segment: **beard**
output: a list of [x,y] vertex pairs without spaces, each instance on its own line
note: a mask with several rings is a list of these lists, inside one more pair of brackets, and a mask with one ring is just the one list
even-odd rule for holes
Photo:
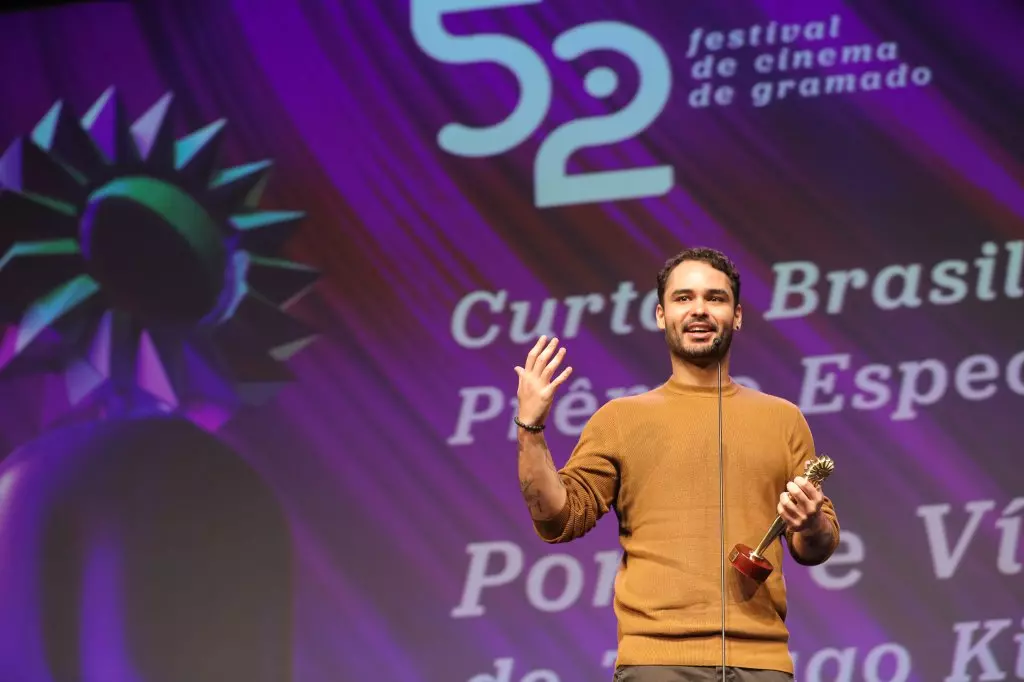
[[672,354],[685,361],[694,364],[705,366],[722,358],[727,354],[731,345],[733,334],[733,325],[723,326],[716,330],[721,342],[716,348],[714,344],[715,335],[706,341],[698,343],[686,341],[686,336],[682,330],[686,325],[678,327],[667,327],[665,334],[667,343]]

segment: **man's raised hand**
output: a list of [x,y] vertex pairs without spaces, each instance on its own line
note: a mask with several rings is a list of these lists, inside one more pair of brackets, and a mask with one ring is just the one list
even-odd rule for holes
[[531,425],[540,424],[545,420],[553,402],[555,390],[568,378],[572,371],[572,366],[567,367],[556,377],[552,379],[565,355],[565,347],[558,348],[558,338],[553,338],[548,341],[542,334],[528,354],[523,367],[516,366],[515,370],[519,378],[517,395],[518,399],[518,417],[521,422]]

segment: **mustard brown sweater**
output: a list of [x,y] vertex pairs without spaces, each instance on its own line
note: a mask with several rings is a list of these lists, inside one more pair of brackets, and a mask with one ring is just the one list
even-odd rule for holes
[[[548,543],[566,542],[586,534],[613,506],[618,517],[620,543],[625,553],[615,582],[614,610],[618,621],[618,665],[689,665],[708,666],[721,665],[721,546],[719,532],[718,415],[717,389],[685,385],[674,378],[646,393],[614,399],[596,410],[559,475],[568,492],[566,505],[554,518],[533,523],[538,535]],[[800,410],[791,402],[728,381],[723,388],[723,420],[726,557],[736,542],[756,547],[777,515],[777,504],[787,482],[804,473],[805,462],[816,457],[812,435]],[[793,671],[785,622],[787,607],[781,541],[774,542],[764,555],[776,569],[759,588],[727,564],[726,653],[729,666]],[[834,529],[829,556],[839,542],[839,527],[833,505],[826,495],[822,510]],[[807,564],[793,550],[791,530],[785,536],[791,556],[800,564]]]

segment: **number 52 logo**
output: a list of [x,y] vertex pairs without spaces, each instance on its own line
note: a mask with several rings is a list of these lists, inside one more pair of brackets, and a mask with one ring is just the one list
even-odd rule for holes
[[[551,49],[557,58],[568,61],[596,49],[612,49],[632,59],[639,73],[639,87],[633,99],[622,109],[606,115],[576,119],[558,126],[540,145],[534,164],[535,206],[546,207],[659,196],[668,192],[674,184],[674,170],[669,165],[569,175],[566,168],[570,155],[580,149],[629,140],[647,128],[665,107],[671,88],[670,62],[658,42],[637,27],[614,21],[597,21],[570,28],[555,38]],[[468,157],[487,157],[503,153],[522,143],[539,127],[550,107],[553,89],[551,76],[541,56],[525,42],[504,34],[488,33],[459,36],[448,32],[443,25],[445,15],[474,10],[538,4],[543,0],[411,0],[411,33],[422,51],[437,60],[449,64],[496,63],[510,70],[518,82],[520,97],[511,114],[496,124],[476,128],[453,122],[442,127],[437,136],[439,146],[451,154]],[[584,87],[591,96],[602,98],[611,95],[618,86],[618,77],[612,69],[598,66],[584,76]]]

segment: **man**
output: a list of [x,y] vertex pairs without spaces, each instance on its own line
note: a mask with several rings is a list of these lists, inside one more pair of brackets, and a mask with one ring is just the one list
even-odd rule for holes
[[[803,566],[823,563],[839,542],[839,527],[832,502],[802,476],[806,462],[815,457],[812,435],[802,413],[791,402],[736,384],[728,374],[730,346],[742,323],[739,272],[721,252],[698,247],[678,254],[659,272],[656,318],[670,351],[671,374],[665,383],[643,394],[613,399],[594,412],[564,468],[556,469],[542,432],[557,389],[573,371],[569,366],[556,375],[567,350],[542,336],[518,368],[518,466],[521,488],[537,533],[548,543],[566,542],[586,534],[610,508],[615,507],[624,554],[616,581],[614,607],[619,626],[615,682],[711,681],[722,678],[722,554],[741,542],[755,547],[778,514],[788,523],[784,536],[791,556]],[[774,542],[764,555],[776,569],[759,585],[726,564],[725,587],[725,653],[730,680],[738,682],[777,682],[794,679],[785,620],[787,607],[781,542]],[[721,366],[723,428],[725,547],[721,541],[718,418],[719,362]]]

